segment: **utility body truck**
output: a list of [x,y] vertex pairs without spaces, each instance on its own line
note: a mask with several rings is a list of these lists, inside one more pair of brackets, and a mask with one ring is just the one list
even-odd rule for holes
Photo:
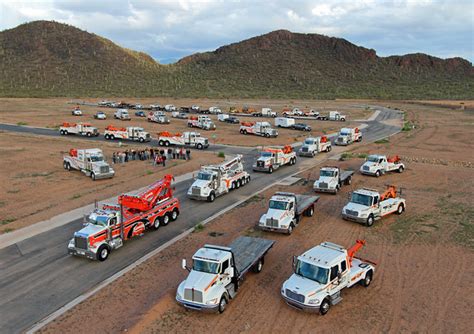
[[240,133],[245,135],[250,134],[254,135],[268,137],[266,138],[272,137],[276,137],[278,136],[278,132],[272,128],[270,123],[266,122],[242,122],[240,128]]
[[342,128],[338,136],[335,141],[335,144],[338,145],[346,146],[351,144],[354,142],[361,142],[362,140],[362,134],[358,128]]
[[293,149],[289,144],[283,147],[279,146],[270,146],[263,149],[256,161],[253,165],[253,170],[255,171],[273,173],[273,171],[284,165],[294,165],[296,162],[296,154]]
[[360,167],[360,171],[362,174],[371,175],[378,177],[388,172],[396,171],[400,173],[404,171],[405,167],[404,163],[403,163],[398,155],[388,157],[384,155],[369,155],[366,162]]
[[80,135],[90,137],[99,135],[99,132],[97,128],[92,126],[90,123],[72,123],[64,122],[60,127],[59,131],[61,135],[65,135],[72,134]]
[[288,280],[283,283],[281,290],[281,295],[288,305],[300,310],[319,313],[323,316],[329,311],[330,307],[336,305],[342,300],[341,293],[344,288],[349,288],[358,283],[367,288],[372,281],[375,269],[375,263],[371,261],[356,257],[355,255],[365,244],[365,240],[357,240],[355,245],[346,250],[344,247],[330,242],[324,242],[300,255],[293,257],[293,273]]
[[199,200],[206,200],[210,202],[214,201],[216,197],[223,195],[233,190],[245,185],[250,181],[250,174],[244,170],[242,162],[242,155],[238,155],[231,159],[226,161],[225,161],[218,165],[212,165],[202,166],[194,182],[188,190],[187,194],[189,198]]
[[314,213],[314,207],[320,196],[310,196],[284,192],[276,192],[271,198],[269,202],[269,208],[267,212],[261,216],[258,225],[260,229],[264,230],[291,234],[293,230],[299,223],[302,217],[303,216],[312,217]]
[[153,111],[155,112],[150,112],[147,117],[147,119],[149,122],[153,122],[163,124],[169,124],[170,122],[170,121],[166,115],[161,111]]
[[295,121],[293,118],[281,117],[276,117],[275,120],[275,126],[280,127],[287,128],[291,128],[294,124],[295,126]]
[[102,151],[99,149],[96,148],[92,149],[70,149],[69,154],[63,157],[63,166],[66,170],[70,171],[73,169],[78,170],[82,172],[93,180],[99,179],[112,178],[115,173],[114,171],[105,160]]
[[319,179],[314,182],[313,189],[317,192],[325,192],[337,194],[342,185],[350,185],[352,182],[352,177],[355,171],[347,170],[342,170],[338,167],[333,167],[327,166],[320,169],[320,174]]
[[200,128],[206,130],[213,130],[217,129],[215,123],[211,120],[209,116],[201,115],[197,116],[194,116],[190,117],[187,123],[188,127]]
[[114,113],[114,117],[115,119],[124,120],[131,120],[131,118],[129,114],[127,109],[119,109]]
[[322,152],[330,152],[332,148],[330,140],[325,136],[319,137],[309,137],[304,140],[302,147],[298,151],[298,155],[303,156],[310,157],[314,157],[317,153]]
[[188,277],[178,286],[176,297],[178,303],[189,309],[211,312],[216,312],[223,313],[228,302],[236,296],[247,273],[251,270],[257,274],[263,269],[264,261],[264,257],[273,245],[274,241],[262,238],[246,237],[239,237],[232,242],[228,247],[212,245],[205,245],[194,254],[192,268],[187,268],[185,258],[182,262],[182,267],[189,271]]
[[369,227],[373,225],[375,221],[380,219],[385,216],[393,213],[402,214],[406,208],[406,202],[404,198],[399,197],[395,186],[389,185],[384,193],[382,195],[376,190],[365,188],[359,189],[351,193],[350,201],[342,210],[342,217],[346,220],[362,223]]
[[185,146],[189,146],[194,147],[198,149],[203,149],[209,147],[209,143],[207,138],[201,137],[200,133],[194,132],[185,132],[182,134],[178,133],[174,134],[167,132],[160,132],[158,135],[158,142],[160,146],[168,146],[172,145]]
[[152,140],[150,134],[140,127],[134,127],[118,128],[110,125],[106,127],[104,134],[104,138],[108,140],[121,139],[125,140],[129,140],[143,142],[148,142]]
[[68,243],[68,253],[73,255],[82,256],[94,260],[103,261],[107,259],[111,251],[121,247],[125,241],[135,236],[143,235],[144,231],[150,228],[156,230],[177,219],[180,212],[180,202],[172,193],[171,183],[173,179],[173,175],[165,175],[163,179],[158,181],[136,194],[124,194],[118,197],[118,204],[104,204],[102,208],[95,208],[90,214],[85,217],[85,226],[79,231],[74,233],[74,237]]

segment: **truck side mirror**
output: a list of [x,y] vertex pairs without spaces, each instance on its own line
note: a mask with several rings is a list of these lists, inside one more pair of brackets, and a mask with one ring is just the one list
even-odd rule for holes
[[297,256],[294,255],[292,258],[292,264],[293,272],[297,271],[296,270]]
[[353,192],[350,192],[347,194],[347,197],[350,201],[352,193]]
[[184,270],[190,271],[190,270],[187,266],[187,264],[186,259],[182,259],[182,269],[186,269]]

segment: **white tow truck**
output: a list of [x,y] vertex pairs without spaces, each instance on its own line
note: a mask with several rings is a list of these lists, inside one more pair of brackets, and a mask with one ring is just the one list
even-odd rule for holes
[[176,301],[188,309],[211,312],[216,312],[223,313],[228,302],[235,297],[239,290],[246,274],[251,270],[256,273],[262,272],[264,262],[264,257],[273,245],[274,241],[266,239],[250,237],[240,237],[235,240],[228,247],[212,245],[205,245],[194,254],[192,268],[188,268],[184,258],[182,262],[182,267],[189,271],[188,277],[179,285],[176,294]]
[[172,104],[168,104],[164,106],[164,110],[168,112],[177,111],[177,108]]
[[196,132],[185,132],[182,134],[179,133],[173,134],[166,132],[159,133],[158,142],[160,146],[168,146],[172,145],[185,146],[189,146],[194,147],[198,149],[203,149],[209,147],[209,142],[207,138],[201,137],[200,133]]
[[324,192],[336,194],[340,189],[342,185],[350,185],[352,182],[352,178],[355,171],[349,170],[342,170],[338,167],[333,167],[328,166],[320,168],[320,174],[319,179],[314,182],[313,189],[317,192]]
[[294,228],[298,225],[301,220],[302,216],[312,217],[314,213],[314,209],[315,203],[319,200],[319,196],[312,196],[283,192],[277,192],[270,198],[268,211],[262,215],[257,226],[263,230],[291,234]]
[[346,220],[362,223],[369,227],[373,225],[375,220],[378,220],[387,215],[393,213],[402,214],[406,208],[406,201],[397,195],[396,187],[390,184],[386,190],[382,195],[376,190],[364,188],[352,192],[350,201],[342,210],[342,217]]
[[329,120],[332,121],[340,121],[344,122],[346,119],[346,115],[344,115],[337,111],[330,111],[329,114]]
[[79,106],[78,106],[74,108],[71,113],[72,113],[73,116],[82,116],[82,111],[81,111]]
[[276,137],[278,136],[278,132],[272,128],[270,123],[266,122],[242,122],[240,128],[240,133],[245,135],[249,134],[267,137],[268,138],[272,137]]
[[90,137],[99,135],[99,132],[97,128],[92,126],[90,123],[72,123],[64,122],[60,127],[59,131],[61,135],[75,134]]
[[405,166],[398,155],[392,156],[393,157],[388,157],[384,155],[369,155],[366,162],[360,167],[360,171],[362,174],[371,175],[378,177],[388,172],[396,171],[400,173],[403,173]]
[[298,156],[314,157],[317,153],[324,152],[331,152],[332,146],[330,141],[325,135],[320,137],[309,137],[304,140],[302,147],[298,151]]
[[112,178],[115,173],[114,171],[105,160],[102,151],[99,149],[96,148],[92,149],[70,149],[69,154],[63,157],[63,168],[69,171],[73,169],[78,170],[82,172],[93,180],[99,179]]
[[299,256],[293,256],[293,273],[290,278],[283,283],[281,290],[281,295],[288,305],[300,310],[319,313],[324,316],[331,307],[342,301],[341,292],[344,288],[349,288],[358,283],[367,288],[372,282],[375,269],[375,263],[371,261],[355,257],[355,253],[365,244],[365,240],[357,240],[355,245],[347,250],[342,246],[329,242],[324,242]]
[[273,173],[273,171],[284,165],[294,165],[296,162],[296,154],[293,149],[290,145],[287,145],[283,147],[277,146],[272,146],[264,148],[260,153],[260,155],[257,159],[253,165],[253,170],[263,172]]
[[127,109],[118,109],[114,114],[114,118],[116,119],[123,120],[131,120],[131,118]]
[[109,140],[119,139],[136,141],[143,142],[148,142],[152,140],[150,134],[140,127],[134,127],[118,128],[110,125],[106,127],[104,134],[104,139]]
[[358,128],[342,128],[338,136],[335,141],[336,146],[337,145],[346,146],[351,144],[354,142],[361,142],[362,140],[362,134]]
[[242,155],[238,155],[233,158],[218,165],[214,165],[202,166],[195,181],[188,190],[187,194],[189,198],[199,200],[205,200],[212,202],[219,196],[227,193],[232,190],[240,188],[250,182],[250,174],[244,170],[242,162]]
[[167,117],[163,111],[153,111],[155,112],[150,112],[147,116],[148,123],[149,122],[153,122],[161,124],[169,124],[170,122],[169,118]]
[[200,128],[204,130],[215,130],[216,126],[209,116],[203,115],[199,115],[198,117],[194,116],[190,117],[187,123],[188,127]]

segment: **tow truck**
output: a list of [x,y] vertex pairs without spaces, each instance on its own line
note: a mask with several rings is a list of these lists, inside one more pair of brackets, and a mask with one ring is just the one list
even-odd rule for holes
[[324,152],[330,152],[332,148],[330,140],[325,136],[319,137],[309,137],[304,140],[302,147],[298,151],[298,156],[314,157],[317,153]]
[[317,192],[325,192],[337,194],[342,185],[350,185],[352,182],[352,177],[355,171],[349,170],[342,170],[338,167],[329,166],[325,166],[320,169],[320,174],[319,179],[314,182],[313,189]]
[[150,134],[140,127],[134,127],[118,128],[110,125],[106,127],[104,134],[104,138],[107,140],[121,139],[128,140],[143,142],[148,142],[152,140]]
[[270,146],[263,149],[253,166],[254,171],[266,172],[271,173],[280,167],[284,165],[294,165],[296,162],[296,154],[293,149],[289,144],[283,147],[279,146]]
[[362,174],[371,175],[378,177],[388,172],[396,171],[400,173],[403,173],[405,166],[398,155],[388,157],[384,155],[369,155],[366,162],[360,167],[360,171]]
[[201,115],[197,116],[192,116],[189,118],[187,123],[188,127],[200,128],[206,130],[215,130],[216,126],[214,122],[213,123],[209,116]]
[[335,305],[342,301],[341,292],[344,288],[349,288],[358,283],[367,288],[371,284],[375,270],[375,263],[371,261],[354,256],[365,244],[365,240],[357,240],[355,245],[347,250],[342,246],[329,242],[324,242],[298,256],[293,256],[293,273],[290,278],[283,283],[281,290],[281,295],[288,305],[297,309],[310,312],[318,312],[322,315],[326,315],[331,306]]
[[114,114],[114,118],[117,119],[122,120],[126,120],[130,121],[131,119],[127,109],[118,109]]
[[69,171],[73,169],[78,170],[82,172],[93,180],[99,179],[112,178],[115,173],[114,171],[105,160],[102,151],[97,148],[92,149],[70,149],[69,154],[63,157],[63,168]]
[[285,192],[276,192],[271,198],[269,202],[269,208],[267,212],[261,216],[257,227],[263,230],[285,233],[289,235],[298,224],[301,220],[302,216],[312,217],[314,213],[314,207],[320,196],[313,196],[303,195]]
[[147,116],[148,123],[149,122],[153,122],[161,124],[169,124],[170,122],[170,121],[163,111],[153,111],[155,112],[150,112]]
[[406,210],[406,203],[405,199],[401,198],[397,195],[397,191],[395,185],[389,185],[384,193],[380,194],[377,190],[365,188],[352,192],[350,201],[342,210],[342,217],[346,220],[362,223],[369,227],[373,225],[375,220],[376,221],[389,214],[396,213],[400,215]]
[[158,142],[160,146],[168,146],[172,145],[187,146],[196,147],[194,148],[200,149],[209,148],[209,142],[207,138],[201,137],[200,133],[196,132],[188,132],[172,134],[169,132],[166,131],[158,133]]
[[268,138],[272,137],[276,137],[278,136],[278,132],[274,129],[272,128],[270,123],[268,122],[242,122],[239,131],[240,133],[245,135],[250,134],[259,136],[263,136]]
[[90,123],[74,123],[64,122],[60,127],[59,131],[61,135],[75,134],[90,137],[99,135],[99,132],[97,128],[92,126]]
[[247,184],[250,180],[250,174],[243,169],[242,159],[242,155],[238,155],[233,158],[218,165],[214,165],[202,166],[195,181],[188,190],[187,194],[189,198],[199,200],[206,200],[210,202],[214,201],[216,197],[223,195],[231,191]]
[[361,142],[362,140],[362,134],[358,128],[342,128],[337,138],[336,139],[335,144],[338,145],[346,146],[351,144],[354,142]]
[[79,106],[77,106],[71,111],[73,112],[71,112],[73,116],[82,116],[82,112]]
[[154,183],[137,194],[124,194],[118,197],[118,204],[104,204],[102,208],[95,208],[89,215],[85,216],[85,226],[79,231],[74,233],[74,237],[68,243],[68,254],[85,257],[94,260],[105,261],[108,257],[112,250],[122,247],[125,241],[133,237],[143,235],[146,229],[152,229],[157,230],[162,226],[168,225],[170,221],[174,221],[178,218],[180,211],[180,204],[178,199],[173,196],[171,186],[173,175],[165,175],[164,178]]
[[227,247],[206,244],[194,254],[192,268],[188,268],[186,264],[186,259],[182,259],[182,267],[189,271],[188,277],[179,285],[176,294],[176,301],[180,304],[189,309],[201,311],[224,313],[227,304],[230,300],[235,298],[247,273],[251,270],[255,273],[261,272],[264,264],[264,257],[273,245],[275,241],[261,238],[249,237],[238,237]]

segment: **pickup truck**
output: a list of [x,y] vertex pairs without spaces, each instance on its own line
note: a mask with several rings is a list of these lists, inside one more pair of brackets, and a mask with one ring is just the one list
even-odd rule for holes
[[352,181],[352,177],[355,171],[346,170],[342,170],[338,167],[322,167],[320,170],[320,175],[319,179],[314,182],[313,189],[317,192],[325,192],[332,193],[336,194],[339,190],[341,186],[345,184],[350,185]]
[[319,200],[319,196],[310,196],[284,192],[276,192],[271,198],[269,202],[269,208],[267,213],[263,214],[259,220],[258,227],[263,230],[285,233],[289,235],[298,224],[303,216],[311,217],[314,213],[314,205]]
[[366,162],[360,167],[360,172],[363,174],[376,176],[377,177],[388,172],[396,171],[400,173],[404,172],[405,166],[401,160],[398,155],[390,157],[383,155],[369,155]]
[[228,247],[212,245],[205,245],[194,254],[192,268],[187,268],[185,258],[182,262],[182,267],[190,272],[188,276],[179,286],[176,295],[176,299],[178,303],[189,309],[223,313],[228,302],[235,297],[241,287],[241,283],[247,273],[251,270],[257,274],[262,270],[264,263],[264,257],[273,245],[274,241],[266,239],[250,237],[240,237],[235,240]]

